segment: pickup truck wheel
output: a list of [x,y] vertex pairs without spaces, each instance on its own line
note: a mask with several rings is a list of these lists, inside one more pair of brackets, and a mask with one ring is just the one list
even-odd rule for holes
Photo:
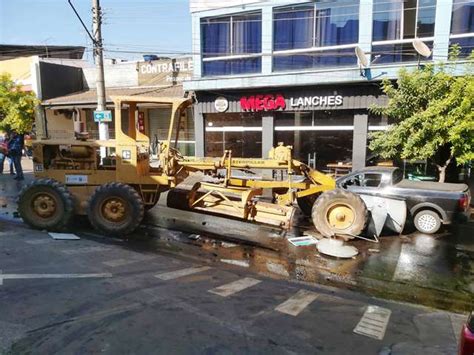
[[61,231],[69,224],[74,213],[74,206],[72,196],[65,186],[55,180],[46,178],[35,180],[24,188],[19,192],[18,209],[19,213],[25,223],[36,229],[43,229],[55,231]]
[[414,219],[414,223],[417,230],[423,233],[430,234],[434,234],[440,229],[441,225],[441,219],[437,213],[431,210],[423,210],[418,212],[417,212]]
[[335,189],[321,194],[314,204],[312,210],[312,219],[315,227],[323,236],[330,237],[336,235],[340,235],[346,239],[350,239],[354,236],[362,233],[368,220],[368,213],[366,205],[358,195],[341,189]]
[[139,225],[143,219],[144,215],[144,205],[142,199],[135,189],[128,185],[120,183],[109,183],[98,187],[92,195],[89,201],[88,212],[87,210],[89,220],[93,227],[105,234],[122,236],[133,232]]

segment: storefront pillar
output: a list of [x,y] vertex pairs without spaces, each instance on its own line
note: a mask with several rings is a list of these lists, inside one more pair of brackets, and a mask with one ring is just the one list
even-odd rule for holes
[[[295,130],[294,133],[294,139],[293,156],[295,157],[299,157],[300,155],[301,141],[301,134],[299,130]],[[301,113],[299,112],[295,112],[295,126],[297,127],[301,126]]]
[[273,115],[265,115],[267,116],[262,116],[262,158],[264,158],[268,157],[268,153],[274,146],[274,119]]
[[354,128],[352,160],[352,167],[353,171],[361,168],[366,166],[366,155],[368,132],[368,114],[354,114]]
[[204,148],[205,150],[204,143],[205,135],[204,118],[200,104],[196,104],[194,107],[194,117],[195,139],[195,157],[204,157]]
[[[269,152],[274,146],[274,119],[273,115],[263,115],[262,118],[262,158],[267,158]],[[263,178],[271,179],[273,175],[273,171],[269,170],[262,170],[261,174]]]

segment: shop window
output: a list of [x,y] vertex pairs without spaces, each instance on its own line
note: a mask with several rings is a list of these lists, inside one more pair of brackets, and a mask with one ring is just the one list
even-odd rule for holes
[[[358,41],[359,13],[359,1],[320,2],[310,5],[283,7],[274,9],[274,37],[273,47],[274,51],[273,70],[278,71],[335,66],[356,65],[356,60],[354,54],[354,46]],[[325,47],[341,46],[339,45],[352,46],[346,50],[324,50]],[[301,49],[308,49],[307,53]]]
[[261,29],[262,25],[260,12],[249,13],[201,20],[201,34],[203,65],[203,76],[256,73],[261,71],[261,53],[262,47],[261,43],[262,39]]
[[329,110],[325,111],[300,112],[294,113],[294,125],[289,125],[290,121],[287,113],[279,113],[275,114],[275,125],[274,142],[282,142],[286,145],[292,145],[294,157],[306,163],[314,159],[314,164],[316,168],[322,171],[328,171],[328,164],[341,163],[350,163],[352,158],[354,110]]
[[261,115],[246,113],[227,113],[223,114],[205,114],[205,138],[204,142],[205,146],[205,156],[219,157],[223,155],[225,150],[232,150],[233,157],[258,157],[262,156],[262,122]]
[[408,39],[427,37],[432,37],[434,34],[434,30],[436,6],[436,0],[395,0],[391,1],[381,0],[375,0],[373,10],[373,41],[394,41]]
[[[412,43],[390,43],[392,44],[373,45],[372,50],[373,59],[372,64],[381,64],[394,63],[405,62],[424,61],[428,61],[432,60],[432,55],[428,58],[421,56],[417,53],[413,47]],[[431,50],[433,47],[433,41],[425,41],[425,43]]]

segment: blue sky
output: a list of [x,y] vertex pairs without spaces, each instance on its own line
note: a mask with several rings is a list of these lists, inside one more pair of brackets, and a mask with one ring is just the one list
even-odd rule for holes
[[[191,20],[188,0],[101,0],[101,6],[104,12],[103,36],[105,48],[111,50],[104,55],[109,58],[140,58],[142,53],[125,53],[121,51],[150,53],[171,52],[178,52],[189,53],[191,49]],[[81,45],[91,47],[91,42],[66,0],[0,0],[0,44],[16,44]],[[91,27],[91,8],[92,0],[71,0],[87,26]]]

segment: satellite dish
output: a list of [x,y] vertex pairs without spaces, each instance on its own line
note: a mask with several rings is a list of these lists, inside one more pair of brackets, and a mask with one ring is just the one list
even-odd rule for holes
[[355,53],[360,63],[363,67],[367,67],[369,63],[368,62],[365,52],[358,46],[356,46],[355,49]]
[[427,45],[422,41],[418,39],[414,39],[416,40],[413,40],[412,44],[417,53],[422,56],[426,58],[429,58],[431,55],[431,51]]

